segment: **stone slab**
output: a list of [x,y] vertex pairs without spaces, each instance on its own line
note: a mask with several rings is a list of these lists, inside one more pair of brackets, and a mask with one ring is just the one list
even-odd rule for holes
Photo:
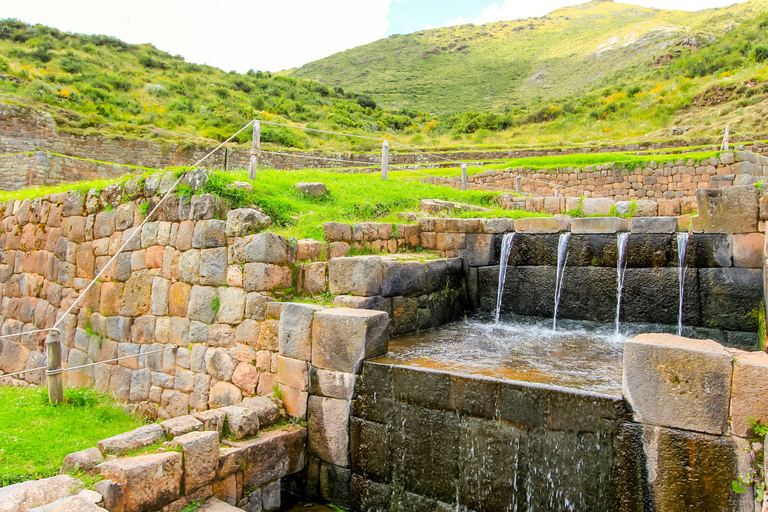
[[631,233],[674,233],[677,231],[678,223],[677,217],[635,217],[631,219]]
[[571,221],[571,232],[575,234],[610,233],[625,232],[630,230],[630,224],[628,220],[617,217],[587,217],[585,218],[573,218]]

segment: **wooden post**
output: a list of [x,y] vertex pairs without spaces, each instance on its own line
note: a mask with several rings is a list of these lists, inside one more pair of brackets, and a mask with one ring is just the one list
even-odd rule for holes
[[228,148],[225,147],[224,150],[224,165],[223,165],[225,173],[227,171],[228,157]]
[[253,127],[253,132],[252,147],[250,151],[249,176],[249,180],[255,180],[258,169],[258,158],[260,146],[260,121],[255,119]]
[[467,190],[467,164],[462,162],[461,167],[461,188],[462,192]]
[[516,193],[519,194],[521,193],[521,178],[520,176],[516,176],[515,178],[516,182]]
[[61,353],[60,332],[57,330],[51,330],[48,334],[46,342],[48,366],[47,378],[49,401],[53,406],[63,401],[63,381],[61,371]]
[[382,180],[387,180],[388,178],[389,149],[389,142],[385,139],[382,144],[381,170],[381,176]]

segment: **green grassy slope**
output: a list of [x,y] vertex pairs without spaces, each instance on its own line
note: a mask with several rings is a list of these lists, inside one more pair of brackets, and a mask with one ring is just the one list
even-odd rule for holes
[[[467,110],[497,110],[529,105],[539,99],[545,100],[584,93],[597,87],[624,79],[634,80],[652,68],[653,61],[686,37],[695,36],[703,42],[709,37],[721,37],[729,27],[768,9],[767,0],[751,0],[725,9],[713,9],[696,12],[664,11],[605,1],[596,1],[557,10],[546,17],[487,24],[482,26],[467,25],[423,31],[407,35],[397,35],[325,58],[289,72],[290,76],[319,80],[329,85],[371,94],[382,104],[394,108],[406,107],[445,113]],[[691,49],[679,46],[685,54]]]

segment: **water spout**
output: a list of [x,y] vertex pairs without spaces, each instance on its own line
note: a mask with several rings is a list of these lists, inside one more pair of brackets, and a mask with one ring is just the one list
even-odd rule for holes
[[682,323],[683,311],[684,289],[685,275],[687,270],[687,266],[685,263],[689,233],[685,232],[681,232],[677,234],[678,259],[679,269],[679,304],[678,327],[678,335],[682,337]]
[[514,236],[515,233],[505,233],[502,239],[499,273],[498,291],[497,298],[495,320],[495,324],[499,324],[500,320],[500,310],[501,308],[503,291],[505,282],[506,270]]
[[626,264],[625,250],[629,236],[628,232],[618,233],[617,242],[618,253],[617,266],[617,301],[615,319],[615,334],[618,335],[620,328],[620,315],[622,292],[624,284],[624,279],[627,262]]
[[558,246],[558,258],[556,280],[555,296],[553,322],[553,330],[557,330],[557,314],[562,288],[564,272],[567,264],[568,255],[567,250],[567,246],[570,236],[570,232],[565,232],[560,234]]

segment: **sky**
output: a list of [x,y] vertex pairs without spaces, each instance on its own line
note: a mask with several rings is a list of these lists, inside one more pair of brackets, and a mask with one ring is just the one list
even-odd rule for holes
[[[200,0],[28,0],[1,6],[0,18],[16,18],[29,23],[41,23],[64,31],[114,36],[130,43],[150,43],[161,50],[182,56],[189,62],[213,65],[227,71],[245,72],[249,70],[276,71],[292,68],[395,34],[405,34],[424,29],[470,23],[479,24],[542,16],[560,7],[582,3],[578,0],[392,0],[234,0],[220,3]],[[734,4],[736,0],[637,0],[629,3],[662,9],[695,10]]]

